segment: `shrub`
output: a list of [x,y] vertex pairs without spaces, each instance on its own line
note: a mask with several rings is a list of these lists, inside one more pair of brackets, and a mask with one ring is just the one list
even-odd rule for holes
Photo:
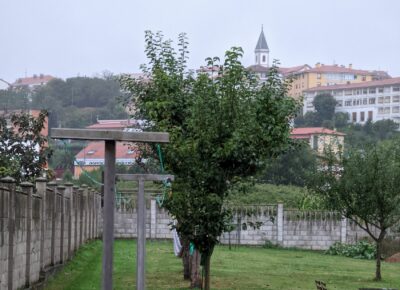
[[325,254],[332,255],[337,255],[349,257],[359,259],[368,259],[370,260],[375,259],[376,255],[376,245],[372,244],[367,241],[360,241],[355,244],[345,244],[338,242],[334,243],[325,253]]

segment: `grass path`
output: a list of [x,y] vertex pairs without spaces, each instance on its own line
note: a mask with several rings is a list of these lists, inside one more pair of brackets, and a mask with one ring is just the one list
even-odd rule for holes
[[[372,281],[374,274],[374,261],[359,260],[335,256],[328,256],[317,252],[289,250],[240,247],[230,250],[226,247],[220,245],[214,252],[212,260],[212,289],[315,289],[314,280],[319,279],[325,281],[328,285],[328,289],[341,289],[345,290],[356,289],[360,287],[400,287],[400,265],[383,263],[383,281],[379,283]],[[75,257],[48,285],[45,290],[81,290],[100,289],[102,244],[99,240],[84,246]],[[182,270],[181,261],[173,256],[172,242],[147,242],[146,289],[187,289],[188,282],[182,280]],[[114,289],[135,289],[136,242],[129,240],[116,240],[114,247]]]

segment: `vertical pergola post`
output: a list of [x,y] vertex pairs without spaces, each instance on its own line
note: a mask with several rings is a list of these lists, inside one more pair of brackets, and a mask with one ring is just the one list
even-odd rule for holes
[[174,180],[174,175],[144,174],[118,174],[117,176],[118,180],[125,180],[136,181],[138,184],[137,209],[137,261],[136,284],[136,290],[145,290],[145,259],[146,225],[146,213],[145,194],[144,189],[145,181],[157,181]]
[[[57,139],[92,140],[101,141],[105,141],[105,159],[104,182],[104,205],[103,228],[103,234],[102,287],[103,290],[112,290],[113,249],[114,231],[115,177],[115,169],[116,157],[115,155],[116,141],[151,143],[169,143],[169,133],[155,132],[130,132],[107,130],[79,129],[65,129],[55,128],[51,130],[52,134],[52,138]],[[143,288],[136,289],[144,289],[144,254],[143,255],[141,265],[143,268],[142,280]],[[144,253],[145,228],[143,232],[144,238],[143,243],[143,247],[140,252]],[[144,201],[144,183],[143,185],[143,203]],[[143,176],[143,180],[152,180],[150,179],[145,179]]]
[[112,278],[113,256],[114,225],[114,207],[115,199],[114,195],[115,179],[115,150],[116,146],[115,141],[105,141],[105,166],[104,170],[105,174],[104,185],[104,200],[103,231],[103,262],[102,269],[103,289],[112,289]]

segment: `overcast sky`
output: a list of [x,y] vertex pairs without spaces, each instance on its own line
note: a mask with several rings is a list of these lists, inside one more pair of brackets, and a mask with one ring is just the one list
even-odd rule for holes
[[129,72],[139,72],[139,65],[146,62],[144,51],[144,30],[163,31],[166,37],[175,40],[180,32],[187,32],[189,39],[190,58],[189,66],[194,69],[205,63],[204,59],[209,56],[223,56],[225,50],[233,46],[242,46],[245,52],[243,62],[246,66],[254,63],[254,50],[262,25],[270,50],[270,59],[279,59],[282,66],[294,66],[307,63],[313,65],[318,62],[326,64],[353,64],[353,68],[386,70],[393,76],[400,76],[400,0],[290,0],[271,1],[207,0],[149,0],[143,1],[121,0],[0,0],[0,77],[10,82],[19,77],[42,73],[64,78],[80,75],[92,76],[107,70],[114,73]]

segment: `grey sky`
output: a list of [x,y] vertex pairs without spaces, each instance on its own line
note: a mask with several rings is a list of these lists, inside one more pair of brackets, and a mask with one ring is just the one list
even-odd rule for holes
[[146,61],[144,54],[144,30],[162,30],[167,37],[175,40],[179,32],[187,32],[190,44],[190,67],[196,68],[204,64],[204,59],[209,56],[223,56],[224,51],[233,46],[242,46],[245,52],[243,63],[248,66],[254,62],[253,53],[262,24],[270,50],[270,59],[280,59],[282,66],[293,66],[307,63],[313,65],[318,61],[327,64],[353,64],[354,68],[387,70],[392,76],[400,76],[400,1],[396,0],[300,0],[261,1],[217,0],[148,0],[144,1],[120,0],[0,0],[0,78],[10,81],[22,76],[43,73],[65,78],[80,75],[92,76],[105,70],[115,73],[139,71],[139,65]]

